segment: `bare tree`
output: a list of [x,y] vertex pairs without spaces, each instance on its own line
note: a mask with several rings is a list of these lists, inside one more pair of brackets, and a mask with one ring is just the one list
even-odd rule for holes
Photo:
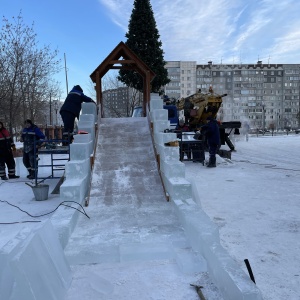
[[43,110],[51,92],[58,93],[58,83],[54,81],[50,78],[61,70],[60,60],[56,60],[57,50],[52,51],[48,45],[38,49],[37,35],[34,33],[33,26],[29,27],[24,24],[21,11],[17,18],[13,18],[13,23],[3,17],[3,24],[0,34],[0,68],[1,72],[0,81],[0,116],[3,121],[8,124],[10,131],[22,125],[24,119],[30,118],[34,121]]
[[102,80],[103,91],[117,91],[126,88],[128,93],[127,92],[128,97],[125,98],[125,103],[122,103],[122,109],[118,108],[112,103],[104,99],[103,104],[105,107],[105,111],[108,111],[110,115],[117,117],[129,117],[131,116],[135,106],[140,106],[143,100],[142,93],[132,87],[128,87],[118,80],[118,72],[110,72],[105,75]]

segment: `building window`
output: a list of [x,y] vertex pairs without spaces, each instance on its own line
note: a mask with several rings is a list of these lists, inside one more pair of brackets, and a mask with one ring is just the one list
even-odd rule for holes
[[173,73],[174,74],[175,73],[179,73],[180,72],[180,68],[167,68],[168,72],[168,74]]
[[245,95],[248,94],[249,94],[249,90],[241,90],[241,94]]

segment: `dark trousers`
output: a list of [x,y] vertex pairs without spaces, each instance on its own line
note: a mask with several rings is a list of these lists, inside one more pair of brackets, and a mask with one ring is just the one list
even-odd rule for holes
[[63,133],[72,133],[74,130],[74,124],[76,116],[72,113],[68,111],[61,111],[60,114],[62,118],[64,125]]
[[23,163],[25,167],[26,167],[29,173],[29,174],[33,174],[33,172],[35,172],[38,166],[37,156],[35,155],[34,154],[34,150],[31,151],[27,153],[23,152]]
[[214,144],[208,143],[209,151],[209,155],[215,157],[216,154],[219,147],[217,144]]
[[7,167],[8,171],[8,175],[15,175],[15,161],[12,152],[8,151],[8,152],[0,154],[0,177],[4,176],[6,175],[5,168],[5,164]]

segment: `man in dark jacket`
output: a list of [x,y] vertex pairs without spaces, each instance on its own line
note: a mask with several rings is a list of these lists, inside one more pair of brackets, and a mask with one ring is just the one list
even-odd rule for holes
[[8,180],[7,175],[6,177],[5,165],[7,166],[9,179],[15,178],[19,178],[20,177],[15,175],[15,161],[13,155],[12,150],[15,151],[16,149],[15,145],[11,136],[10,135],[9,131],[5,128],[2,122],[0,122],[0,176],[2,180]]
[[23,148],[23,163],[24,165],[27,169],[29,173],[30,174],[26,177],[30,179],[34,179],[37,175],[38,162],[36,153],[37,149],[34,148],[40,144],[40,140],[46,139],[45,138],[45,136],[41,131],[31,120],[27,119],[25,122],[25,126],[22,132],[21,138],[21,142],[23,142],[24,143]]
[[81,110],[81,106],[83,102],[91,102],[95,103],[92,99],[84,95],[82,88],[78,85],[77,85],[73,87],[73,88],[69,93],[65,101],[60,110],[60,114],[62,118],[64,124],[63,135],[63,139],[68,139],[72,138],[72,134],[74,130],[74,126],[75,118],[79,119],[79,115]]
[[217,122],[214,118],[209,116],[207,119],[208,123],[205,125],[201,127],[201,131],[205,136],[208,144],[209,152],[209,162],[206,167],[216,167],[216,154],[218,149],[220,145],[220,138],[219,127]]

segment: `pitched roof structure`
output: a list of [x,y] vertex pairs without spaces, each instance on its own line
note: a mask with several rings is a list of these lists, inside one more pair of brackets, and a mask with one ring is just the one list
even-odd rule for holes
[[[150,93],[151,89],[150,84],[154,77],[155,77],[155,73],[132,51],[124,42],[120,42],[112,51],[103,61],[92,73],[90,77],[96,85],[97,101],[98,103],[102,104],[102,89],[101,80],[104,75],[111,69],[123,69],[132,70],[138,72],[143,78],[144,85],[143,88],[143,96],[144,94],[143,106],[144,116],[146,116],[146,106],[150,99]],[[101,116],[103,116],[103,105],[101,105]]]

